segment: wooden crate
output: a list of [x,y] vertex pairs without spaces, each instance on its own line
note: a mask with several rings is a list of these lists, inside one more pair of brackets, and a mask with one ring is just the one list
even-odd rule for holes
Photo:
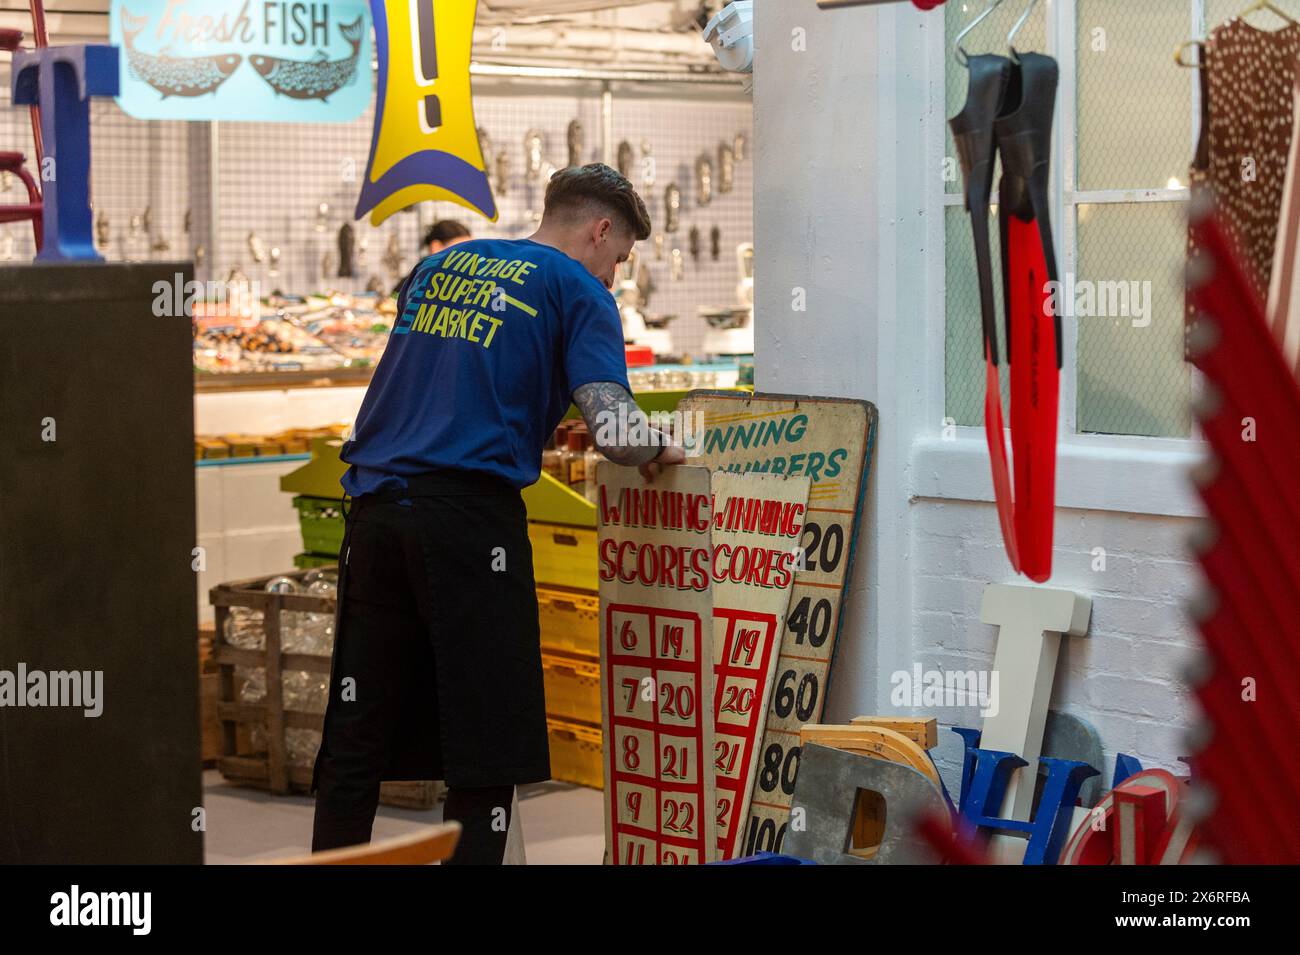
[[[312,765],[290,765],[285,738],[286,728],[322,730],[324,718],[320,713],[286,708],[283,696],[282,673],[287,670],[329,675],[332,659],[321,655],[283,652],[281,640],[281,613],[287,611],[334,615],[336,599],[319,595],[267,593],[264,588],[272,576],[217,585],[208,594],[217,616],[211,657],[217,668],[218,680],[216,710],[221,726],[220,752],[216,765],[227,781],[280,794],[309,792],[312,774]],[[381,785],[380,803],[397,807],[426,810],[434,808],[444,789],[435,781],[389,781]],[[234,606],[263,612],[263,649],[246,649],[230,645],[226,639],[226,623]],[[265,673],[265,696],[257,703],[243,703],[237,697],[235,666],[262,669]],[[259,724],[265,730],[266,752],[252,752],[250,729]],[[306,573],[283,575],[299,581]]]
[[200,688],[201,758],[204,768],[215,768],[221,757],[221,722],[217,714],[219,698],[220,679],[218,673],[201,673],[199,678]]

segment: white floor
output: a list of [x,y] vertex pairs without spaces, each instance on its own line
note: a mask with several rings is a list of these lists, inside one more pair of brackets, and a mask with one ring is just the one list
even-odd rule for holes
[[[205,861],[209,864],[235,864],[307,854],[310,847],[314,800],[305,796],[276,796],[227,784],[217,771],[204,772],[206,818]],[[518,792],[528,864],[600,864],[604,848],[602,792],[565,783],[552,782],[522,787]],[[380,807],[373,834],[376,840],[402,835],[441,820],[441,806],[427,812]]]

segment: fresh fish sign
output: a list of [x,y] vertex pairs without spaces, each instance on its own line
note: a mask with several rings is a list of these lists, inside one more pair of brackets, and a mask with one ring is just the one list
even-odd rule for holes
[[119,106],[136,119],[157,119],[343,122],[354,120],[371,103],[371,22],[367,0],[317,0],[313,2],[254,2],[250,0],[111,0],[111,41],[122,49]]

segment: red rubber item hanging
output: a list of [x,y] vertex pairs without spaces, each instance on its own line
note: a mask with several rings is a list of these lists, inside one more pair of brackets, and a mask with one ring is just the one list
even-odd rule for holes
[[[1049,285],[1050,280],[1039,223],[1022,221],[1011,213],[1008,224],[1008,247],[1005,255],[1008,265],[1008,356],[1011,373],[1011,439],[1014,470],[1014,515],[1016,546],[1022,572],[1035,582],[1044,582],[1051,577],[1060,368],[1056,362],[1059,338]],[[989,433],[990,442],[1002,443],[1001,421],[994,421],[997,430]]]
[[[1041,583],[1051,575],[1061,346],[1060,321],[1052,292],[1057,276],[1048,205],[1048,181],[1051,133],[1058,76],[1056,61],[1037,54],[1022,54],[1016,62],[993,55],[969,56],[965,61],[971,75],[966,105],[950,122],[965,178],[965,204],[972,221],[980,294],[986,375],[984,418],[994,494],[1006,552],[1013,569]],[[1007,452],[1002,408],[992,261],[988,231],[994,161],[1000,150],[1004,166],[998,202],[1002,247],[1002,272],[1011,399],[1011,455]]]
[[[994,124],[996,145],[1004,166],[999,195],[1007,358],[1010,367],[1011,433],[1014,501],[1003,496],[1005,463],[1001,414],[986,414],[985,423],[993,466],[995,494],[1004,531],[1008,523],[1014,524],[1014,544],[1007,540],[1007,551],[1020,571],[1036,582],[1046,582],[1051,577],[1054,524],[1056,459],[1062,341],[1057,290],[1059,286],[1051,229],[1048,193],[1051,137],[1059,72],[1056,60],[1042,54],[1022,53],[1013,63],[1002,110]],[[986,389],[986,406],[1000,399],[995,368]]]
[[971,219],[981,311],[983,348],[986,370],[984,413],[998,515],[1009,561],[1018,573],[1020,566],[1012,500],[1011,481],[1005,444],[1002,439],[1003,425],[998,364],[997,322],[989,223],[996,152],[994,124],[1002,108],[1012,69],[1011,61],[1001,55],[968,55],[964,61],[969,73],[967,100],[960,113],[950,119],[950,126],[963,171],[965,188],[965,207]]

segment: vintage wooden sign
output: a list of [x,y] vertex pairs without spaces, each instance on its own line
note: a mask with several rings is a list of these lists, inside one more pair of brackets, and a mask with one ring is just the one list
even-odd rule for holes
[[636,470],[603,462],[598,465],[598,496],[602,726],[604,732],[606,861],[613,864],[702,864],[717,858],[714,758],[714,673],[710,471],[697,467],[674,467],[648,485]]
[[732,392],[692,392],[681,402],[682,434],[693,464],[734,472],[807,477],[812,484],[801,541],[803,569],[795,572],[758,760],[747,825],[736,841],[736,854],[745,856],[761,850],[781,851],[798,767],[800,726],[820,721],[841,618],[843,598],[851,566],[859,517],[868,482],[870,461],[877,423],[877,410],[866,401]]
[[713,507],[712,560],[715,661],[715,733],[714,768],[716,773],[718,834],[720,859],[733,859],[738,836],[748,816],[762,735],[779,653],[780,637],[790,598],[810,488],[809,478],[717,471],[712,476]]

